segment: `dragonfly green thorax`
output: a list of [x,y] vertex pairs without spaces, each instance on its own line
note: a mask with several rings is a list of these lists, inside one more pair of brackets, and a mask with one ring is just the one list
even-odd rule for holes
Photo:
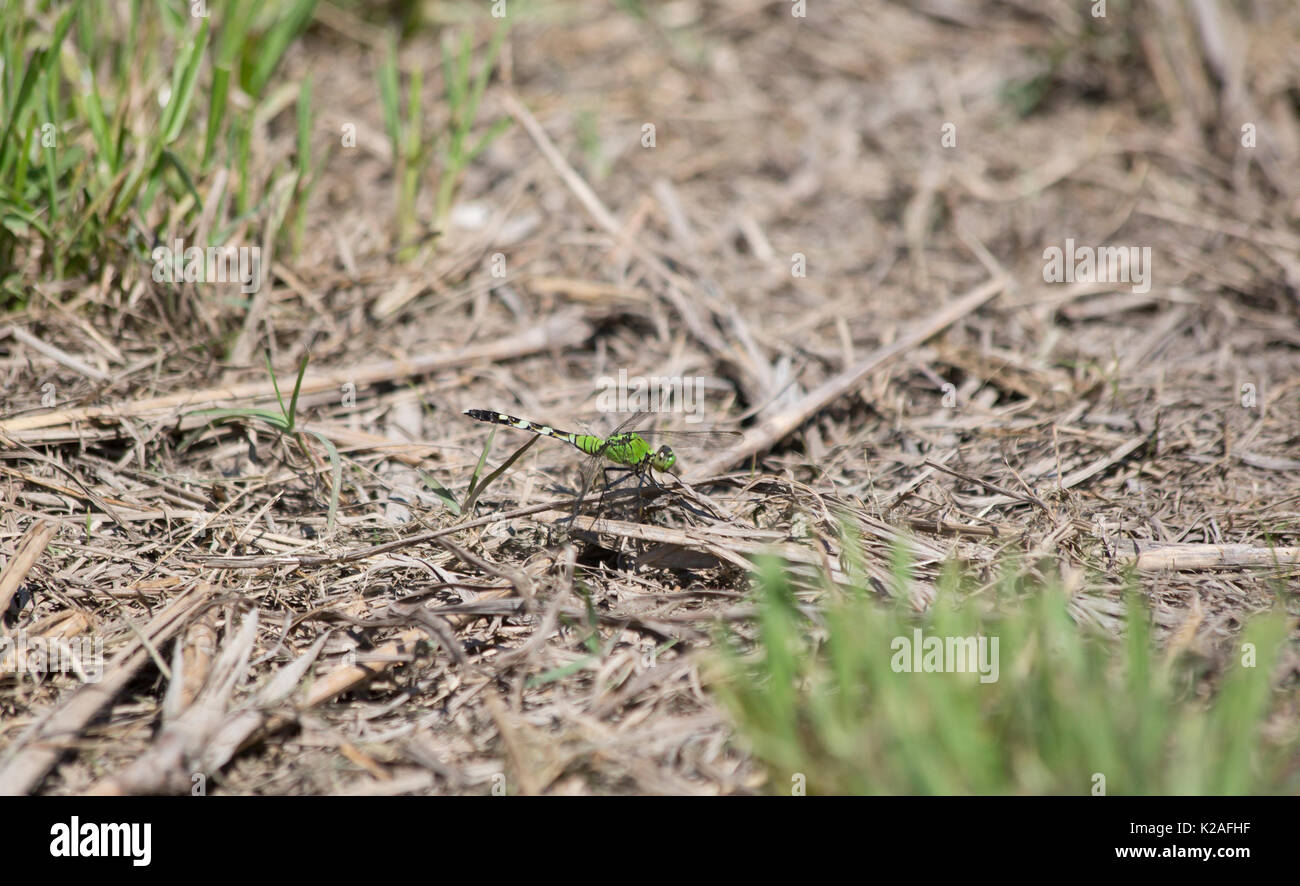
[[587,450],[593,454],[597,454],[613,462],[633,468],[643,468],[647,465],[657,471],[668,472],[676,462],[676,456],[671,447],[662,444],[657,451],[638,433],[623,433],[604,438],[597,450]]

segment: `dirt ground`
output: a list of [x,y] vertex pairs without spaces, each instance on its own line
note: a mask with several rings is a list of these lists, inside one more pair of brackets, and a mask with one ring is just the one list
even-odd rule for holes
[[[860,531],[868,570],[884,588],[897,543],[916,559],[915,606],[928,605],[941,563],[955,558],[982,581],[1013,553],[1026,571],[1065,582],[1075,617],[1115,631],[1127,575],[1154,605],[1161,640],[1222,656],[1244,618],[1280,603],[1297,615],[1300,499],[1300,11],[1290,2],[1111,2],[1100,19],[1083,3],[809,0],[802,19],[785,2],[681,0],[667,4],[541,3],[514,20],[481,114],[514,122],[466,171],[446,226],[411,256],[394,247],[394,169],[374,81],[385,38],[383,12],[324,4],[279,71],[286,83],[313,76],[324,164],[296,253],[275,250],[266,286],[244,300],[233,286],[161,287],[145,265],[103,268],[78,279],[44,279],[32,249],[33,301],[0,322],[0,551],[6,628],[34,637],[103,640],[104,677],[0,675],[0,789],[44,793],[189,791],[198,778],[210,793],[740,793],[766,790],[764,776],[709,691],[708,652],[720,625],[750,631],[749,556],[775,550],[803,570],[839,569],[842,523]],[[664,414],[657,425],[741,430],[740,442],[679,451],[688,492],[651,490],[639,512],[626,501],[560,535],[583,456],[556,441],[538,440],[459,516],[425,480],[432,476],[461,504],[491,428],[461,415],[472,407],[603,433],[602,378],[702,378],[699,415]],[[336,526],[328,525],[331,471],[324,446],[309,435],[310,456],[262,425],[209,424],[195,409],[275,402],[262,356],[267,348],[283,389],[308,352],[303,424],[333,441],[344,459]],[[1050,252],[1123,246],[1128,278],[1045,280]],[[252,163],[269,180],[296,144],[292,98],[256,132]],[[414,35],[401,48],[401,69],[424,66],[430,127],[445,125],[437,38]],[[530,437],[499,427],[485,465],[490,472]],[[415,213],[428,229],[435,188],[423,188]],[[1300,641],[1293,637],[1285,667],[1300,672]]]

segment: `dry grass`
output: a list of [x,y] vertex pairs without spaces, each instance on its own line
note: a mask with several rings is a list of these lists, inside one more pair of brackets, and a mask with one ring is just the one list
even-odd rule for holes
[[[1,328],[0,603],[11,636],[103,639],[104,681],[84,685],[73,675],[0,675],[0,791],[60,793],[186,790],[200,771],[212,790],[238,793],[487,792],[505,781],[511,793],[729,793],[761,789],[762,778],[699,678],[699,656],[719,621],[742,624],[751,613],[747,557],[774,548],[804,570],[839,569],[841,521],[859,524],[866,566],[886,590],[891,546],[907,544],[917,564],[914,604],[927,606],[939,565],[953,557],[989,580],[1011,553],[1028,573],[1065,574],[1076,615],[1115,630],[1126,572],[1134,569],[1166,641],[1221,658],[1244,618],[1280,603],[1294,615],[1300,550],[1300,110],[1299,14],[1286,2],[1117,3],[1096,23],[1074,4],[818,2],[797,22],[778,4],[729,0],[665,5],[655,27],[607,4],[542,4],[515,23],[484,108],[518,122],[469,168],[447,230],[412,261],[394,259],[391,152],[374,94],[382,23],[327,4],[279,73],[289,83],[311,72],[330,148],[296,255],[276,251],[270,282],[244,307],[227,298],[235,287],[187,286],[168,294],[139,263],[50,280],[36,246],[19,256],[33,298]],[[579,428],[597,409],[598,378],[622,370],[641,376],[705,376],[709,420],[746,430],[743,443],[686,465],[695,510],[658,493],[641,520],[620,510],[566,544],[545,544],[572,491],[577,454],[542,440],[485,491],[473,514],[454,515],[420,478],[430,474],[461,500],[488,431],[460,414],[478,406]],[[262,348],[285,378],[306,351],[312,358],[299,409],[345,456],[338,529],[327,534],[328,465],[262,431],[205,426],[195,409],[271,402]],[[1066,242],[1151,247],[1153,286],[1043,282],[1043,250]],[[295,146],[292,102],[255,132],[254,165],[266,179]],[[426,115],[442,124],[432,36],[413,36],[400,62],[428,66]],[[1293,639],[1278,686],[1293,694],[1300,650]],[[524,436],[501,428],[488,464],[496,465]],[[336,147],[341,124],[356,123],[357,148]],[[1241,124],[1256,124],[1257,147],[1241,147]],[[806,255],[807,276],[791,276],[792,254]],[[956,148],[941,147],[943,124],[955,124]],[[644,123],[656,125],[656,147],[641,147]],[[507,277],[491,276],[493,254],[505,255]]]

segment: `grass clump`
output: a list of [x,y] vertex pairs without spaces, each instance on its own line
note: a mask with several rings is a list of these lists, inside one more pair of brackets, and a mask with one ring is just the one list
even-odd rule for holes
[[[1273,666],[1290,630],[1286,617],[1270,613],[1250,621],[1221,674],[1188,655],[1163,655],[1155,649],[1149,610],[1130,592],[1123,640],[1087,633],[1072,621],[1062,588],[1049,583],[1019,588],[988,611],[975,596],[962,599],[951,581],[924,617],[902,607],[882,605],[860,588],[839,592],[814,623],[796,604],[783,566],[769,561],[759,573],[760,633],[753,652],[744,652],[734,635],[722,643],[716,687],[742,734],[769,771],[771,789],[854,794],[1259,794],[1296,790],[1295,738],[1279,743],[1263,738],[1271,707]],[[964,672],[931,671],[930,665],[951,668],[963,659],[950,651],[974,653],[981,667],[972,667],[968,653]],[[1196,696],[1209,683],[1218,683],[1211,701]]]

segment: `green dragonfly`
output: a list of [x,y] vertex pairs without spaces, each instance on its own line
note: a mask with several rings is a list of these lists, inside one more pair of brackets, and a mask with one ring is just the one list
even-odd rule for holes
[[622,469],[627,472],[627,477],[638,477],[638,489],[647,480],[658,485],[651,472],[673,473],[679,461],[673,448],[665,443],[655,448],[651,441],[670,439],[678,443],[700,446],[734,440],[742,435],[737,431],[635,431],[636,427],[653,414],[648,412],[635,413],[606,436],[568,432],[543,424],[488,410],[469,409],[464,414],[477,420],[507,426],[560,440],[568,443],[591,457],[583,471],[579,494],[575,502],[574,515],[578,513],[596,471],[604,463],[607,484],[606,491],[612,487],[608,482],[608,472]]

